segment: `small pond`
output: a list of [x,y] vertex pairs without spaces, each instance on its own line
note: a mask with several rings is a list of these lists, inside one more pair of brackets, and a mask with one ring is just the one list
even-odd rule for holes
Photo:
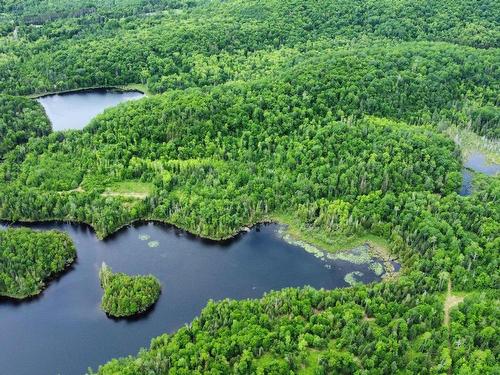
[[[358,264],[339,258],[319,257],[283,239],[278,225],[272,224],[259,226],[228,241],[216,242],[201,239],[170,226],[154,223],[143,223],[127,227],[104,241],[98,240],[89,226],[61,223],[41,223],[27,225],[40,230],[56,229],[68,232],[77,245],[78,259],[71,269],[56,280],[52,281],[41,295],[33,300],[22,302],[0,299],[0,373],[18,375],[83,374],[89,365],[94,369],[112,358],[134,354],[142,347],[147,347],[152,338],[166,332],[172,332],[192,320],[206,304],[208,300],[256,298],[271,290],[309,285],[318,288],[336,288],[349,286],[346,280],[367,282],[378,281],[382,275],[379,268],[367,263]],[[131,274],[154,274],[162,283],[162,294],[154,309],[140,319],[130,320],[110,320],[99,308],[102,293],[97,274],[103,261],[115,271]]]
[[108,108],[123,102],[142,98],[145,94],[134,91],[117,91],[104,89],[100,90],[89,90],[44,96],[37,99],[42,105],[51,121],[53,130],[58,131],[73,129],[82,129],[89,123],[91,119]]
[[473,186],[473,173],[472,171],[476,172],[483,173],[490,176],[495,176],[500,173],[500,164],[488,163],[486,156],[482,153],[477,151],[470,154],[466,159],[464,163],[464,167],[465,167],[462,171],[463,183],[460,191],[460,195],[467,196],[472,194]]

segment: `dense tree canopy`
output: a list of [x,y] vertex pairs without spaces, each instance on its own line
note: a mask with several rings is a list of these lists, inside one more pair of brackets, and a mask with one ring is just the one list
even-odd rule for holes
[[421,294],[421,288],[431,291],[425,283],[425,276],[416,274],[414,279],[403,278],[396,283],[384,283],[368,288],[364,286],[347,290],[319,291],[311,289],[291,289],[270,293],[260,300],[211,302],[193,322],[172,335],[164,335],[153,340],[150,350],[141,352],[136,359],[131,357],[112,361],[98,370],[100,374],[147,374],[151,373],[204,374],[208,373],[257,374],[382,374],[403,373],[414,374],[461,373],[495,373],[498,369],[498,311],[498,293],[477,295],[466,298],[459,311],[454,312],[454,321],[450,332],[443,325],[443,302],[435,295]]
[[51,130],[51,126],[41,105],[36,102],[23,97],[16,97],[5,95],[0,95],[0,161],[6,152],[12,149],[17,145],[25,143],[32,137],[38,137],[49,134]]
[[131,276],[121,273],[113,273],[109,266],[103,263],[100,270],[99,275],[101,285],[104,290],[101,306],[104,311],[111,316],[116,317],[124,317],[136,315],[147,311],[159,298],[161,291],[161,285],[157,278],[151,275],[145,276]]
[[40,232],[25,228],[20,229],[14,229],[0,230],[0,295],[16,298],[26,298],[40,293],[44,287],[47,279],[62,271],[70,265],[76,258],[76,249],[70,237],[65,233],[54,231]]

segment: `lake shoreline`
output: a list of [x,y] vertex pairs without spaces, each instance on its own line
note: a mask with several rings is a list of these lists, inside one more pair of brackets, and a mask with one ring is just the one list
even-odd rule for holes
[[81,93],[104,90],[109,91],[124,92],[138,92],[143,94],[146,96],[151,96],[152,94],[144,85],[138,84],[130,84],[128,85],[122,85],[100,86],[94,86],[64,90],[25,95],[27,97],[31,99],[37,99],[49,96],[70,94],[75,93]]
[[74,259],[69,263],[65,265],[64,269],[56,272],[43,280],[43,285],[41,289],[37,293],[33,294],[24,295],[16,294],[0,294],[0,306],[4,300],[5,301],[15,303],[19,303],[30,302],[42,298],[44,291],[49,287],[52,282],[57,280],[74,269],[76,264],[78,263],[78,255],[76,255]]
[[[71,236],[77,248],[78,262],[56,282],[51,283],[40,297],[26,302],[3,300],[0,309],[5,311],[0,323],[0,331],[7,333],[0,340],[0,346],[13,360],[12,365],[18,372],[7,366],[7,372],[18,373],[22,363],[24,374],[57,372],[62,373],[83,373],[88,366],[96,367],[114,357],[130,355],[149,345],[152,337],[175,332],[198,317],[210,301],[258,299],[267,293],[288,288],[302,288],[310,286],[316,289],[332,290],[349,287],[344,280],[348,272],[363,272],[360,281],[367,283],[381,282],[381,278],[366,265],[349,263],[342,259],[323,261],[294,246],[282,241],[276,233],[279,227],[270,224],[253,230],[230,243],[210,243],[198,240],[173,226],[148,224],[128,228],[106,241],[99,241],[88,225],[69,224],[67,220],[58,225],[47,222],[31,229],[65,231]],[[150,310],[140,315],[114,319],[100,309],[103,293],[98,277],[99,266],[104,262],[118,272],[130,275],[155,275],[162,284],[161,296]],[[29,354],[33,358],[46,358],[41,363],[20,361]],[[10,338],[14,334],[20,345],[13,347]],[[152,249],[147,241],[158,241],[161,245]],[[44,345],[39,345],[39,337],[45,337]],[[56,351],[63,355],[51,356]]]
[[240,235],[248,232],[260,224],[272,224],[285,225],[287,224],[267,218],[251,223],[245,225],[233,233],[226,236],[215,237],[207,235],[203,235],[190,230],[179,225],[166,220],[155,218],[138,218],[117,227],[105,235],[99,231],[90,223],[82,221],[56,218],[50,219],[37,219],[37,220],[26,218],[15,220],[0,217],[0,224],[4,223],[7,227],[13,224],[21,224],[54,223],[63,223],[88,226],[91,229],[99,240],[105,240],[130,226],[137,224],[150,223],[157,223],[167,225],[184,232],[199,239],[217,242],[222,242],[234,240]]
[[[350,239],[348,244],[344,244],[341,248],[334,250],[330,249],[312,236],[308,235],[296,227],[295,223],[285,219],[282,215],[278,215],[263,218],[254,222],[251,222],[243,226],[230,235],[218,237],[209,236],[194,232],[177,224],[164,220],[156,218],[140,218],[124,224],[118,227],[106,235],[104,235],[95,229],[92,224],[87,223],[74,220],[61,220],[57,219],[37,220],[23,220],[11,221],[0,217],[0,224],[4,223],[13,224],[17,223],[23,225],[23,223],[29,224],[46,223],[68,223],[74,225],[82,225],[90,228],[99,241],[105,241],[117,235],[122,231],[131,226],[151,223],[165,225],[181,231],[194,238],[203,241],[208,241],[219,244],[226,244],[236,240],[242,235],[262,225],[268,225],[275,224],[283,227],[288,236],[302,244],[297,245],[305,251],[304,245],[310,245],[316,247],[320,250],[325,252],[332,253],[347,251],[361,244],[368,244],[372,256],[380,258],[386,266],[393,261],[400,262],[381,241],[377,241],[373,238],[364,238],[366,237],[375,237],[368,234],[356,236]],[[393,270],[387,273],[387,278],[392,278],[397,276],[402,270],[395,271]]]

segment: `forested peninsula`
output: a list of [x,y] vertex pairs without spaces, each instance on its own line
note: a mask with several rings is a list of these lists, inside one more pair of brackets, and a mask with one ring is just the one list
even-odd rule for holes
[[13,228],[0,231],[0,296],[22,299],[40,294],[48,280],[64,270],[73,263],[77,256],[75,247],[72,240],[66,233],[55,231],[40,232],[25,228]]
[[[5,108],[0,115],[0,219],[12,221],[58,220],[89,223],[101,239],[136,220],[154,220],[169,223],[205,238],[224,239],[257,222],[278,220],[293,225],[306,242],[310,232],[331,240],[373,235],[386,241],[389,253],[403,263],[401,275],[382,282],[333,290],[293,288],[270,292],[258,300],[209,302],[198,318],[176,332],[152,339],[150,348],[133,357],[113,360],[97,369],[98,374],[493,374],[500,371],[499,285],[500,223],[500,177],[476,175],[472,195],[461,196],[464,145],[449,137],[447,129],[471,132],[496,155],[500,136],[499,87],[500,8],[494,0],[395,1],[239,0],[216,1],[200,0],[59,1],[9,0],[0,4],[0,108]],[[144,87],[152,95],[106,110],[81,131],[54,132],[39,105],[27,96],[74,89],[125,86]]]

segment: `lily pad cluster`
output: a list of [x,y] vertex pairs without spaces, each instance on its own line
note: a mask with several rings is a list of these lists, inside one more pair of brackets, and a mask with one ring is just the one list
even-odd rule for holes
[[138,238],[142,241],[148,241],[147,243],[148,247],[152,248],[156,248],[159,247],[160,243],[159,241],[153,240],[149,241],[151,238],[152,237],[146,234],[140,234]]
[[[349,250],[335,253],[328,252],[306,242],[294,239],[288,234],[284,228],[280,228],[279,231],[280,236],[289,244],[302,247],[305,251],[326,262],[335,260],[340,260],[355,264],[357,265],[368,264],[368,268],[374,272],[376,276],[383,276],[387,271],[385,265],[379,261],[377,257],[373,255],[369,244],[364,244]],[[363,272],[358,271],[347,273],[344,279],[349,285],[353,285],[358,282],[355,278],[357,276],[363,276]],[[325,267],[330,269],[332,264],[326,263]]]

